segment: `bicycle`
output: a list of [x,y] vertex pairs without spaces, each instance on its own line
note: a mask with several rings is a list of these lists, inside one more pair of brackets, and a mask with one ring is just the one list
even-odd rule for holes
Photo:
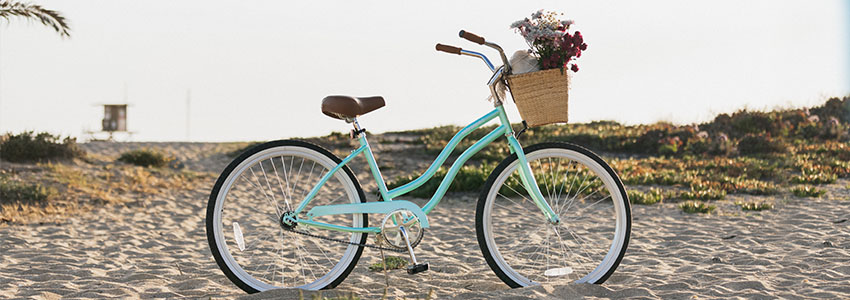
[[[439,203],[461,167],[477,152],[500,137],[505,137],[511,152],[490,174],[479,196],[475,224],[478,244],[489,266],[499,278],[512,288],[551,282],[601,283],[608,279],[622,260],[629,241],[631,222],[629,202],[622,183],[614,170],[598,156],[585,148],[567,143],[543,143],[523,148],[517,138],[522,132],[514,133],[496,87],[510,72],[510,65],[501,46],[462,30],[459,36],[498,51],[504,64],[497,69],[484,54],[437,43],[438,51],[481,58],[493,73],[488,82],[494,101],[494,109],[457,132],[424,173],[407,184],[388,190],[357,117],[385,106],[383,97],[356,98],[345,96],[330,96],[323,99],[322,110],[326,115],[352,124],[351,138],[358,140],[360,146],[343,159],[316,145],[296,140],[271,141],[251,148],[232,161],[218,178],[211,193],[206,215],[206,231],[212,254],[223,273],[238,287],[249,293],[278,288],[326,289],[335,287],[347,277],[358,261],[365,247],[409,253],[408,273],[413,274],[427,270],[429,264],[417,262],[414,251],[430,224],[427,216]],[[400,197],[424,184],[433,176],[463,138],[486,123],[498,119],[499,126],[461,153],[451,166],[431,199],[422,207]],[[364,192],[347,164],[363,153],[378,187],[381,201],[367,203]],[[384,214],[380,226],[368,227],[368,214]],[[376,236],[376,244],[367,244],[368,233]]]

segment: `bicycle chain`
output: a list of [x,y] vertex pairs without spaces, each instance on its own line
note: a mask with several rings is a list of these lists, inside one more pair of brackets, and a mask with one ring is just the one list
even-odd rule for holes
[[303,235],[317,238],[325,240],[330,241],[346,244],[371,248],[381,250],[385,250],[389,251],[402,253],[408,251],[405,249],[400,249],[383,247],[374,245],[355,243],[349,241],[321,236],[309,233],[304,231],[300,231],[293,229],[288,228],[281,226],[284,230],[295,233]]

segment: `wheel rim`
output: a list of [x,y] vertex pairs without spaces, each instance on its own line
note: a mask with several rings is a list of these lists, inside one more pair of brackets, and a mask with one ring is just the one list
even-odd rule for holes
[[485,241],[495,263],[508,278],[523,287],[543,282],[573,281],[580,283],[594,283],[607,275],[608,271],[616,264],[627,236],[627,214],[623,196],[616,181],[604,167],[590,157],[572,150],[557,148],[536,150],[526,155],[544,197],[561,220],[560,224],[550,225],[519,183],[519,161],[515,160],[504,169],[490,187],[483,212],[483,232]]
[[[336,162],[323,154],[300,147],[284,146],[267,149],[250,156],[234,168],[225,180],[216,198],[213,222],[216,247],[228,269],[243,283],[259,291],[280,288],[298,288],[314,290],[326,287],[342,275],[357,256],[359,247],[327,241],[283,230],[280,225],[280,214],[294,209],[324,174],[335,166]],[[359,196],[355,184],[341,171],[333,175],[302,214],[315,205],[357,203]],[[364,221],[361,214],[324,216],[315,220],[340,225],[362,227]],[[346,239],[353,243],[359,243],[363,235],[324,230],[312,230],[300,225],[299,230],[330,238]],[[236,237],[242,235],[241,241]]]

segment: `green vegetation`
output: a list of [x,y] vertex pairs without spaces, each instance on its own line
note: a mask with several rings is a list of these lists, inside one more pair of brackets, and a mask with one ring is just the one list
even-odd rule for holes
[[[850,178],[850,96],[842,98],[831,98],[821,106],[805,109],[774,110],[766,112],[742,110],[729,114],[720,114],[710,121],[700,124],[679,126],[667,123],[629,126],[610,121],[599,121],[583,124],[548,125],[529,129],[522,135],[521,142],[526,145],[549,141],[571,142],[605,155],[606,159],[627,186],[642,186],[660,189],[654,196],[636,192],[629,192],[636,204],[646,201],[650,204],[656,196],[664,195],[668,199],[699,200],[705,201],[722,199],[728,194],[773,195],[781,193],[793,184],[814,185],[835,183],[842,178]],[[417,139],[427,154],[438,154],[460,128],[455,125],[399,133]],[[507,146],[502,143],[493,143],[471,158],[486,166],[494,165],[509,155]],[[482,168],[474,172],[468,172],[462,176],[469,184],[454,186],[449,191],[478,191],[481,187],[475,185],[485,182],[491,168]],[[460,143],[452,155],[457,155],[496,127],[491,126],[474,131]],[[507,195],[525,192],[513,177],[506,185],[518,191],[501,191]],[[430,197],[439,182],[429,182],[428,192],[419,191],[419,197]],[[398,186],[416,178],[408,175],[395,181],[390,186]]]
[[815,197],[815,198],[823,196],[826,192],[825,190],[819,189],[813,186],[797,186],[791,189],[791,190],[794,195],[798,197]]
[[[340,296],[324,297],[322,289],[321,291],[316,292],[310,296],[309,300],[358,300],[362,299],[358,296],[356,296],[354,292],[350,292],[347,294]],[[299,289],[299,295],[298,300],[305,300],[304,293],[305,290]]]
[[680,193],[678,198],[689,200],[721,200],[726,196],[726,192],[722,190],[705,189],[703,190],[694,190]]
[[370,271],[375,271],[375,272],[384,270],[384,265],[386,265],[386,269],[389,270],[395,269],[399,269],[403,268],[408,265],[408,261],[404,258],[396,256],[386,256],[383,262],[374,263],[368,267]]
[[122,153],[118,160],[118,161],[144,167],[163,167],[168,165],[174,158],[168,156],[155,149],[138,149]]
[[649,205],[662,202],[664,198],[663,192],[659,189],[653,188],[646,193],[634,190],[628,190],[627,192],[629,199],[630,203],[635,204],[645,205]]
[[679,207],[685,212],[690,214],[697,213],[711,213],[717,207],[714,205],[707,204],[703,202],[690,201],[680,203]]
[[757,211],[768,210],[773,208],[773,204],[768,203],[752,202],[736,202],[735,204],[739,206],[740,206],[743,211]]
[[60,136],[55,136],[45,132],[36,134],[31,131],[27,131],[16,135],[10,134],[0,137],[0,158],[7,161],[14,162],[31,162],[55,160],[79,158],[84,157],[85,153],[76,143],[76,139],[68,137],[61,139]]
[[[478,192],[482,188],[494,166],[485,164],[481,166],[466,165],[461,168],[447,190],[451,192]],[[437,190],[441,181],[445,178],[447,172],[447,168],[440,168],[430,180],[423,185],[407,194],[413,197],[424,198],[430,198]],[[395,179],[387,184],[388,189],[392,189],[408,183],[418,178],[419,174],[417,173]]]
[[37,183],[33,184],[25,183],[9,179],[5,177],[0,177],[0,203],[11,203],[15,202],[26,203],[41,203],[56,195],[56,190]]
[[837,180],[838,176],[834,174],[822,172],[808,173],[804,170],[802,175],[796,176],[792,178],[792,183],[803,184],[828,184],[833,183]]
[[780,153],[787,152],[788,145],[779,139],[768,136],[752,134],[750,134],[740,139],[738,146],[738,151],[742,154],[747,155],[751,155],[765,153]]

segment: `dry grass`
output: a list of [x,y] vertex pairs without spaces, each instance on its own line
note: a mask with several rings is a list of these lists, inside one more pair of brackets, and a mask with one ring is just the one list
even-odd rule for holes
[[13,164],[4,164],[2,170],[3,180],[17,186],[27,183],[37,183],[41,190],[50,191],[49,196],[41,197],[35,201],[24,201],[4,198],[0,203],[0,222],[27,223],[41,221],[49,218],[78,214],[85,211],[108,204],[123,204],[140,202],[152,195],[160,195],[179,190],[187,190],[196,188],[206,180],[212,178],[211,174],[201,173],[183,170],[161,169],[154,169],[124,164],[115,164],[110,161],[99,161],[83,162],[78,160],[66,163],[46,163],[33,165]]

